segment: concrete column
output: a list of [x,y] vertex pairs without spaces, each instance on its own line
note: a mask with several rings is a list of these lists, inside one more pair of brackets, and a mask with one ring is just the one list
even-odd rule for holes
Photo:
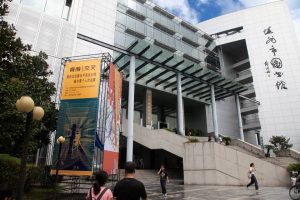
[[178,133],[184,136],[185,135],[184,120],[183,100],[182,97],[181,79],[181,75],[179,72],[177,75],[177,127]]
[[135,57],[133,56],[131,56],[130,61],[130,66],[129,75],[130,73],[129,80],[129,84],[128,103],[128,125],[127,144],[127,148],[126,161],[133,161],[133,132],[134,114],[134,99],[135,81]]
[[215,140],[218,141],[219,139],[218,127],[217,114],[216,107],[215,98],[214,85],[211,85],[211,98],[212,114],[213,122],[214,134]]
[[142,116],[143,120],[143,126],[144,126],[151,129],[152,127],[152,90],[147,88],[145,95],[143,105],[144,103],[143,108],[143,112]]
[[239,129],[240,138],[243,142],[244,140],[244,135],[243,131],[242,118],[241,116],[240,105],[239,97],[236,93],[235,97],[237,110],[238,121]]

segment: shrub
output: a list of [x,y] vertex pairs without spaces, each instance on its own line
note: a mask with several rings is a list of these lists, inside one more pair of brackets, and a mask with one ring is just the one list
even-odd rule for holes
[[270,150],[273,150],[274,148],[274,146],[272,145],[267,145],[263,146],[267,149],[267,151],[266,155],[265,153],[266,157],[270,157]]
[[229,137],[224,137],[222,138],[225,142],[225,145],[229,145],[231,141],[231,138]]
[[[14,157],[10,156],[7,154],[0,154],[0,190],[10,189],[13,190],[15,189],[17,184],[19,180],[20,160],[19,158]],[[43,167],[38,167],[31,165],[27,165],[26,172],[27,170],[27,175],[25,185],[25,190],[30,190],[30,189],[33,184],[38,184],[42,185],[43,182],[45,178],[45,168]]]
[[289,172],[294,171],[300,172],[300,163],[292,163],[288,165],[287,169]]
[[200,141],[196,138],[188,138],[188,143],[196,143]]
[[12,189],[14,189],[16,186],[17,181],[18,183],[19,173],[19,168],[20,160],[16,158],[10,156],[6,154],[0,154],[0,180],[1,190]]
[[285,150],[290,148],[294,145],[289,143],[290,139],[291,138],[287,138],[284,136],[272,136],[269,141],[274,147],[274,151],[279,150]]

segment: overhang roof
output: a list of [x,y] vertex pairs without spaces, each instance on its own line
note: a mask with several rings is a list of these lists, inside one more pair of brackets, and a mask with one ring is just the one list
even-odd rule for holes
[[247,90],[247,87],[235,81],[227,79],[219,73],[208,68],[208,64],[203,61],[197,63],[185,58],[177,53],[173,53],[144,40],[137,40],[125,49],[127,53],[114,52],[114,62],[118,67],[119,71],[122,71],[128,79],[129,75],[130,55],[137,55],[135,71],[136,82],[142,85],[154,87],[171,92],[175,92],[177,89],[176,73],[181,73],[182,77],[182,88],[183,96],[209,103],[211,99],[210,92],[210,85],[214,85],[215,89],[215,96],[216,100],[220,100],[229,96],[240,93]]

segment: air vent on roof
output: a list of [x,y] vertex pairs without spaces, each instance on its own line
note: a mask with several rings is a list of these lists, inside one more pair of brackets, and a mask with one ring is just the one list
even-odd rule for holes
[[187,43],[195,47],[199,47],[200,45],[197,43],[185,37],[182,37],[182,40]]
[[176,52],[176,49],[167,45],[160,42],[155,39],[154,44],[160,47],[169,51],[173,53]]
[[171,35],[174,35],[175,33],[175,31],[171,30],[168,28],[158,23],[154,23],[154,25],[153,26]]
[[145,39],[146,36],[131,29],[128,28],[124,31],[127,33],[141,39]]
[[155,11],[162,14],[170,19],[173,19],[175,16],[161,8],[157,6],[156,6],[152,9]]
[[183,53],[183,57],[198,64],[200,63],[200,60],[197,59],[185,53],[184,55]]
[[206,34],[203,34],[203,37],[208,40],[211,41],[215,40],[210,36]]
[[208,40],[206,44],[205,45],[206,48],[208,48],[212,42],[213,41]]
[[186,22],[182,21],[181,24],[181,25],[190,30],[194,32],[197,32],[198,30],[198,29],[191,25]]
[[146,1],[147,0],[135,0],[138,2],[144,4]]
[[128,14],[133,17],[134,17],[143,21],[147,18],[141,14],[134,11],[134,10],[129,9],[125,12]]

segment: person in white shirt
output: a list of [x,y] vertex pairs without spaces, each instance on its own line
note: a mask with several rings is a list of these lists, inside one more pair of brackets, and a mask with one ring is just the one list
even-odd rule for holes
[[258,190],[259,189],[257,180],[255,174],[256,169],[255,168],[254,163],[252,163],[250,164],[249,173],[248,171],[249,176],[248,176],[251,180],[249,184],[248,183],[247,188],[252,185],[255,184],[255,188],[257,192]]

